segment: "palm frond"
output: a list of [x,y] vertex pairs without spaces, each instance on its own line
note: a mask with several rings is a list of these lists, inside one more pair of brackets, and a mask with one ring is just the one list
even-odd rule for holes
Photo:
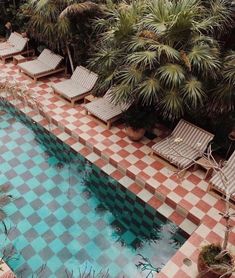
[[138,86],[135,91],[136,91],[140,102],[141,103],[145,106],[151,106],[156,104],[160,100],[160,96],[161,88],[159,80],[154,76],[150,76],[150,77],[145,78]]
[[160,0],[158,1],[150,1],[148,11],[147,9],[146,15],[141,21],[141,25],[148,30],[153,31],[153,32],[162,36],[166,31],[170,21],[171,21],[171,13],[170,13],[172,6],[172,2],[167,0]]
[[231,5],[228,1],[224,0],[215,0],[209,2],[211,6],[210,9],[211,12],[210,17],[213,22],[214,30],[215,32],[219,32],[220,34],[226,32],[233,26],[234,22],[234,17],[233,19],[234,13],[234,12],[231,7]]
[[171,91],[166,91],[160,103],[160,107],[163,117],[168,120],[173,121],[182,117],[184,113],[183,105],[183,101],[180,95],[179,91],[173,90],[169,90]]
[[188,106],[193,108],[194,109],[203,105],[203,101],[204,101],[206,97],[206,93],[204,92],[202,82],[201,82],[197,79],[195,77],[191,77],[191,78],[185,81],[180,90],[184,101],[188,104]]
[[160,77],[160,81],[164,83],[168,88],[172,88],[179,87],[181,84],[185,79],[185,72],[183,68],[183,67],[178,64],[167,63],[166,65],[159,67],[158,72],[158,73]]
[[153,44],[148,48],[151,50],[152,50],[156,51],[157,55],[159,61],[164,60],[164,59],[170,62],[171,61],[179,61],[180,59],[180,55],[179,51],[178,51],[174,48],[169,45],[165,44]]
[[65,17],[71,17],[80,15],[84,13],[94,13],[98,11],[100,11],[100,5],[97,5],[96,3],[88,1],[81,3],[77,3],[70,5],[67,7],[60,13],[59,18],[61,19]]
[[133,86],[139,83],[142,78],[142,74],[143,74],[141,70],[135,67],[129,67],[120,71],[117,77],[120,82],[124,84],[131,84],[129,85]]
[[229,83],[229,84],[235,88],[235,51],[231,51],[225,56],[223,66],[223,77],[225,81]]
[[142,66],[146,68],[153,69],[157,62],[157,55],[156,51],[146,51],[148,50],[144,51],[135,52],[132,54],[128,55],[127,59],[127,63],[134,65],[137,65]]
[[188,57],[191,65],[193,69],[197,71],[200,74],[207,77],[209,75],[215,78],[216,78],[220,70],[221,66],[221,64],[218,56],[219,50],[215,48],[216,49],[213,49],[205,45],[194,45],[188,55]]
[[228,84],[221,83],[214,91],[214,95],[212,96],[211,107],[212,110],[220,113],[235,111],[235,91],[233,86],[231,86]]
[[111,96],[111,101],[116,104],[125,103],[130,103],[130,101],[134,98],[133,93],[133,87],[128,84],[122,84],[122,83],[112,87]]

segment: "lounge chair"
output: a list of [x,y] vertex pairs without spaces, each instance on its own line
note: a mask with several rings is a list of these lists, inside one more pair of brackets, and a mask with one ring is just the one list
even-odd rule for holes
[[18,64],[19,71],[22,71],[26,74],[33,78],[35,82],[36,82],[38,78],[44,77],[52,74],[60,72],[65,71],[65,67],[59,67],[63,59],[63,57],[59,55],[55,54],[51,51],[47,49],[44,49],[40,55],[34,60],[25,62]]
[[10,36],[8,40],[6,42],[0,43],[0,58],[5,64],[6,59],[7,59],[11,58],[16,55],[23,54],[27,53],[27,50],[25,50],[28,40],[27,38],[23,37],[22,36],[22,35],[15,32],[13,32]]
[[231,155],[229,159],[223,167],[221,172],[218,171],[215,175],[211,178],[209,186],[209,190],[215,191],[224,194],[229,195],[234,202],[235,200],[235,187],[234,183],[235,177],[235,150],[232,155]]
[[100,98],[95,99],[84,106],[86,110],[86,114],[90,113],[107,124],[107,128],[110,129],[112,123],[121,117],[123,111],[127,110],[130,105],[131,104],[124,104],[116,105],[111,102],[110,95],[110,90],[108,90],[104,96]]
[[67,100],[71,102],[72,106],[74,106],[76,101],[83,99],[84,99],[84,97],[88,95],[94,86],[98,78],[97,74],[81,66],[78,66],[72,75],[71,78],[61,82],[57,83],[52,86],[54,93],[57,93]]
[[152,153],[155,153],[166,160],[175,165],[180,169],[186,169],[190,167],[190,166],[194,164],[195,159],[199,158],[205,151],[209,142],[213,139],[214,135],[188,122],[184,120],[180,120],[176,127],[172,132],[171,135],[158,142],[152,146]]

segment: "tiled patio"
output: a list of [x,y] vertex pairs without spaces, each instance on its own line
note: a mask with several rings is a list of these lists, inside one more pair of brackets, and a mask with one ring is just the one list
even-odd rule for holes
[[[166,136],[170,132],[165,128],[159,125],[156,130],[157,138],[153,140],[145,138],[140,142],[136,143],[132,142],[127,138],[122,124],[116,124],[108,131],[105,125],[91,117],[86,115],[82,103],[73,108],[64,100],[53,94],[50,85],[63,80],[58,75],[47,79],[43,79],[34,84],[31,79],[18,72],[17,66],[7,62],[6,66],[0,63],[0,77],[7,77],[14,78],[21,83],[27,85],[32,95],[42,104],[44,110],[54,124],[49,126],[53,133],[113,177],[140,197],[175,222],[192,235],[186,243],[167,264],[157,276],[158,278],[185,277],[193,278],[197,276],[196,263],[200,246],[208,242],[215,242],[220,241],[224,231],[224,223],[219,213],[224,206],[224,202],[207,192],[208,182],[204,180],[205,172],[200,169],[187,171],[183,179],[179,179],[175,173],[176,169],[159,158],[150,156],[151,146],[158,140]],[[48,126],[47,120],[37,114],[34,109],[21,108],[44,126]],[[230,247],[235,253],[235,230],[230,235]],[[191,266],[186,266],[182,261],[188,257],[192,262]],[[199,227],[192,233],[195,227],[190,223],[192,222]]]

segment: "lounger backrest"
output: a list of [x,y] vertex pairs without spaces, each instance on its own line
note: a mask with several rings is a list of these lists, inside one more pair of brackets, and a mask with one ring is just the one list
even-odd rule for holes
[[234,151],[226,163],[226,166],[233,168],[235,168],[235,151]]
[[172,134],[175,138],[180,138],[184,141],[183,142],[191,146],[192,147],[204,152],[209,142],[213,139],[214,135],[190,123],[184,120],[180,120],[179,122],[173,131]]
[[23,37],[19,35],[18,36],[17,41],[16,41],[14,45],[15,45],[15,47],[21,51],[24,49],[27,43],[28,39]]
[[44,49],[37,59],[41,62],[45,64],[52,69],[56,69],[63,59],[63,57],[54,53],[48,49]]
[[94,86],[98,78],[98,75],[95,73],[91,71],[90,71],[84,67],[80,66],[78,67],[77,67],[73,74],[72,73],[71,79],[75,82],[79,84],[88,90],[91,90]]
[[22,51],[25,47],[28,40],[27,38],[22,37],[22,35],[18,33],[14,32],[12,34],[11,32],[10,38],[9,36],[8,42],[13,46],[20,51]]
[[16,40],[17,42],[18,34],[16,32],[12,32],[9,37],[8,40],[8,41],[11,45],[15,45]]

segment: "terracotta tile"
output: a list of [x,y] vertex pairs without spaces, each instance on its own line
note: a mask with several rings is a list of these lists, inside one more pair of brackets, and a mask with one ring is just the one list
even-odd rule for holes
[[161,170],[164,166],[161,162],[157,161],[154,161],[153,164],[152,162],[150,166],[157,170]]
[[123,150],[118,151],[117,154],[123,158],[126,158],[129,154],[129,152],[126,152],[128,151],[121,149]]
[[133,152],[133,155],[140,159],[143,158],[146,154],[139,150],[135,150],[137,151]]
[[119,180],[125,176],[119,171],[117,170],[112,173],[111,174],[111,175],[114,179]]
[[103,168],[106,164],[107,166],[107,162],[106,162],[102,159],[97,159],[99,160],[95,161],[95,165],[102,169],[102,166]]
[[220,243],[222,242],[222,238],[217,234],[213,231],[212,231],[207,235],[206,240],[208,240],[209,242],[216,243]]
[[205,201],[201,200],[197,203],[197,208],[198,208],[204,212],[206,212],[204,213],[208,212],[211,207],[211,206],[206,203]]
[[153,196],[148,202],[149,205],[156,209],[158,209],[163,203],[158,199],[156,198],[158,197]]
[[167,204],[172,208],[176,209],[177,204],[173,201],[175,200],[169,199],[171,198],[166,197],[165,202]]
[[120,161],[119,161],[118,165],[122,168],[126,169],[131,166],[131,163],[124,159]]
[[180,225],[184,219],[184,217],[179,214],[180,213],[174,212],[170,215],[169,219],[178,225]]
[[213,229],[217,222],[217,221],[212,218],[209,216],[205,215],[205,216],[202,221],[204,225],[205,225],[211,229]]
[[188,176],[187,179],[196,185],[201,181],[201,179],[195,175],[193,174],[192,174]]
[[148,165],[144,162],[140,160],[138,160],[135,164],[135,166],[141,170],[144,170]]
[[167,177],[161,173],[159,172],[158,172],[152,177],[155,178],[158,182],[162,183],[169,177]]
[[119,140],[115,143],[118,145],[123,148],[129,145],[128,142],[127,142],[124,140]]
[[138,185],[135,183],[134,183],[128,187],[129,190],[134,193],[137,194],[142,190],[142,187]]

